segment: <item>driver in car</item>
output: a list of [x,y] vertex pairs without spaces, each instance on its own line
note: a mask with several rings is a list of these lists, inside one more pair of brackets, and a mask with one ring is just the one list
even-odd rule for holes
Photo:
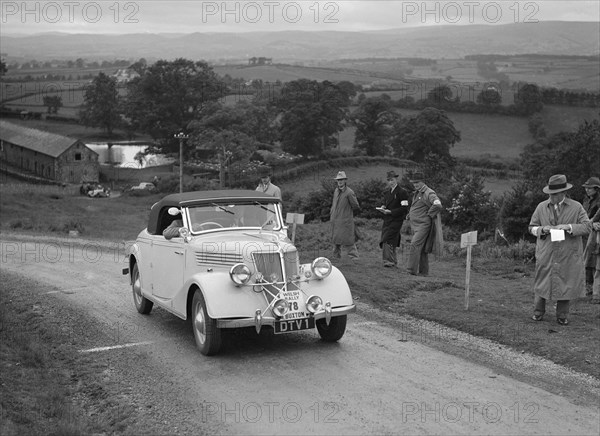
[[168,240],[169,240],[175,237],[179,237],[180,236],[179,231],[179,229],[183,227],[183,223],[181,219],[176,219],[171,222],[171,223],[163,232],[163,236]]

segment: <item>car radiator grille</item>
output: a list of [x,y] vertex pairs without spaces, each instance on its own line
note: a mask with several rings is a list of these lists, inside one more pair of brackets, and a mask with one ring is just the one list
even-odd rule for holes
[[196,262],[199,265],[204,265],[208,264],[215,265],[232,265],[243,262],[242,254],[228,253],[219,253],[199,252],[195,252]]
[[[280,253],[278,252],[269,252],[263,253],[257,252],[253,253],[256,271],[261,273],[264,277],[264,280],[270,282],[275,281],[279,282],[286,281],[291,277],[297,275],[299,270],[299,261],[297,251],[291,251],[283,254],[283,258],[286,277],[284,279],[282,268]],[[267,288],[271,293],[276,294],[277,290],[272,286],[267,286]],[[271,301],[272,297],[267,295],[269,302]]]

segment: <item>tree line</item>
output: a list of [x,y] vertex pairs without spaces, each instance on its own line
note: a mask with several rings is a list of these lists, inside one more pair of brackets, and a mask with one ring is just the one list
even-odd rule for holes
[[[187,137],[184,152],[185,160],[215,158],[221,168],[258,156],[257,150],[279,150],[306,158],[318,158],[339,146],[339,133],[348,126],[355,126],[354,155],[410,159],[423,169],[428,179],[442,197],[446,207],[445,222],[454,231],[478,229],[485,236],[500,227],[510,239],[526,238],[527,223],[549,174],[562,173],[579,185],[600,167],[600,158],[597,147],[600,140],[598,121],[586,122],[575,132],[565,132],[549,137],[539,134],[521,157],[524,179],[516,188],[499,199],[494,199],[484,190],[484,179],[456,162],[449,150],[461,141],[461,136],[445,112],[433,103],[451,104],[453,99],[447,87],[439,85],[426,96],[429,103],[413,116],[401,116],[394,101],[387,95],[358,98],[359,105],[351,111],[351,103],[356,95],[356,87],[350,82],[318,81],[303,79],[288,82],[268,93],[257,93],[250,99],[227,104],[222,91],[228,87],[206,62],[178,59],[139,66],[140,76],[127,83],[127,93],[119,93],[115,79],[100,73],[87,88],[80,116],[83,124],[104,128],[109,134],[118,128],[149,134],[154,140],[154,146],[149,148],[148,153],[179,153],[179,140],[174,136],[182,132]],[[527,114],[537,113],[542,108],[541,91],[535,84],[521,87],[515,105]],[[495,89],[488,89],[480,96],[481,104],[496,105],[500,103]],[[582,197],[584,191],[575,188],[574,197]],[[375,185],[365,187],[365,192],[375,193]]]

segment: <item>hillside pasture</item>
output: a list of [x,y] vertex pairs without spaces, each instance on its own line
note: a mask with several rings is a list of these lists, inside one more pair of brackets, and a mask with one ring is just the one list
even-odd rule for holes
[[286,82],[300,79],[304,79],[322,81],[326,80],[335,82],[344,81],[349,81],[358,84],[366,84],[378,79],[378,76],[371,71],[362,71],[350,68],[344,68],[326,67],[325,65],[315,66],[294,65],[280,64],[253,66],[243,65],[237,65],[215,66],[214,71],[221,76],[228,75],[235,79],[243,79],[247,81],[254,80],[260,80],[271,83],[278,81],[285,83]]
[[565,106],[545,105],[541,113],[547,133],[551,135],[561,132],[569,132],[576,131],[580,125],[585,121],[590,122],[594,120],[600,120],[600,113],[598,108],[590,108]]

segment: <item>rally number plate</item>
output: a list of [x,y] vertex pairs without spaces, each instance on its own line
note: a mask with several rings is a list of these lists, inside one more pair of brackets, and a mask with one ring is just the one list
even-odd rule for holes
[[282,333],[286,333],[294,331],[305,330],[315,328],[315,318],[301,318],[299,319],[295,319],[276,321],[274,328],[274,333],[278,334]]

